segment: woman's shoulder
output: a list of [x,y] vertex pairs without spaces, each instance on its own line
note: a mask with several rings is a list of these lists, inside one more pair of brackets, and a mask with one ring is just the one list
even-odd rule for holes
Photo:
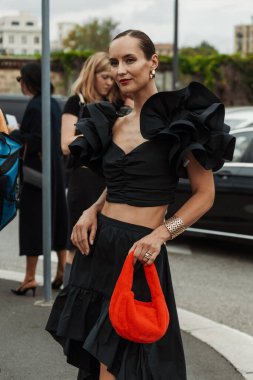
[[72,94],[74,95],[69,96],[67,100],[66,105],[67,103],[71,103],[75,102],[79,103],[80,100],[78,95],[76,94]]
[[28,119],[34,115],[42,112],[42,107],[41,96],[35,96],[31,98],[28,103],[24,113],[22,122],[28,118]]
[[[208,128],[213,126],[213,117],[220,128],[223,128],[225,111],[224,106],[219,98],[215,94],[202,84],[197,82],[191,82],[187,87],[174,91],[159,92],[151,96],[144,104],[141,111],[140,118],[141,130],[144,135],[149,135],[145,137],[150,139],[170,125],[173,126],[175,122],[185,122],[190,121],[197,124],[197,128],[201,124],[207,124]],[[225,129],[229,129],[226,125]]]
[[69,97],[64,107],[63,112],[64,113],[69,113],[75,115],[73,116],[77,116],[79,115],[80,105],[79,106],[80,100],[78,95],[73,95]]
[[42,105],[42,99],[41,95],[36,95],[34,96],[29,100],[28,105],[27,107],[32,108],[41,107]]
[[100,138],[106,142],[111,134],[112,128],[117,118],[117,112],[113,104],[107,101],[103,101],[96,103],[87,103],[84,109],[84,114],[87,115],[79,120],[76,125],[76,128],[86,139],[89,134],[92,131],[94,135]]
[[85,107],[89,117],[85,117],[79,120],[76,125],[77,130],[82,134],[76,138],[69,146],[71,151],[80,161],[84,165],[97,169],[100,164],[100,160],[110,143],[112,138],[112,128],[117,118],[116,108],[109,102],[104,101],[97,103],[91,103],[86,105]]
[[168,146],[173,147],[170,150],[171,159],[178,172],[185,172],[181,165],[188,151],[192,151],[200,163],[207,169],[218,170],[223,164],[225,160],[231,160],[233,155],[235,140],[233,136],[229,135],[230,127],[224,123],[225,110],[224,106],[218,97],[206,87],[200,83],[196,82],[192,82],[186,87],[177,91],[159,92],[151,96],[145,103],[142,108],[140,116],[140,126],[143,137],[147,139],[151,139],[160,137],[168,140]]

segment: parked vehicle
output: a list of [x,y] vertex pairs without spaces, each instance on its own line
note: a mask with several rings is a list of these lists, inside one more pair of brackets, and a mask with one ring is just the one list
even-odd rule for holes
[[[27,105],[30,99],[28,96],[12,94],[0,94],[0,107],[2,110],[4,114],[10,114],[16,116],[16,118],[19,124],[21,123],[24,112]],[[60,95],[53,95],[53,97],[57,100],[60,107],[63,110],[64,105],[67,99],[68,98]]]
[[230,126],[232,130],[236,129],[241,128],[253,127],[253,107],[251,106],[244,106],[240,107],[230,107],[226,108],[225,117],[225,122]]
[[[225,163],[224,167],[214,174],[216,193],[215,201],[213,207],[196,223],[185,232],[191,234],[214,235],[216,238],[220,236],[227,239],[231,238],[243,241],[247,241],[253,243],[253,127],[232,130],[232,134],[236,137],[236,144],[233,161]],[[177,196],[177,201],[169,209],[169,215],[173,215],[176,211],[190,196],[190,186],[188,180],[180,180]]]

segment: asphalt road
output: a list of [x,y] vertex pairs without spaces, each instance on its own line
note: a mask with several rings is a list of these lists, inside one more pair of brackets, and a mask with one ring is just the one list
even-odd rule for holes
[[170,246],[168,245],[169,258],[177,303],[178,306],[206,317],[217,322],[224,324],[253,336],[253,325],[252,321],[253,311],[253,249],[244,245],[240,245],[207,239],[181,239],[180,244],[187,244],[190,248],[193,254],[170,254]]

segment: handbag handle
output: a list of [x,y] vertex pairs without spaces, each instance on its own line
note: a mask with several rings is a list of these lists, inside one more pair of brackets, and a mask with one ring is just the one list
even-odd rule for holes
[[9,148],[9,152],[6,154],[0,154],[0,158],[5,158],[9,157],[9,156],[11,153],[11,148],[7,141],[6,140],[2,131],[0,134],[0,140]]
[[[121,290],[127,291],[132,290],[134,269],[133,260],[134,251],[131,251],[128,256],[127,256],[123,265],[121,273],[117,281],[120,283]],[[152,300],[153,299],[160,295],[162,290],[160,282],[154,262],[150,265],[145,265],[143,266],[146,279],[149,286]]]

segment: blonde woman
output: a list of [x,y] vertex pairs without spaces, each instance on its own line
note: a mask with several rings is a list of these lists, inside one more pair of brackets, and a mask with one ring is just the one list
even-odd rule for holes
[[[110,64],[107,53],[103,52],[97,52],[88,58],[85,62],[77,80],[73,83],[71,91],[72,93],[65,106],[62,117],[61,142],[62,151],[64,155],[70,155],[69,145],[76,137],[77,134],[75,125],[80,117],[90,117],[86,110],[82,115],[82,104],[98,102],[102,100],[108,100],[112,102],[117,103],[116,93],[113,89],[114,81],[112,77]],[[93,172],[84,166],[80,166],[78,162],[74,160],[69,179],[67,200],[69,209],[69,235],[73,227],[84,210],[94,203],[105,187],[104,179]],[[65,270],[64,281],[64,285],[67,284],[72,261],[75,253],[75,249],[69,238],[67,260]],[[52,283],[53,289],[58,289],[62,284],[63,280],[61,276]]]

